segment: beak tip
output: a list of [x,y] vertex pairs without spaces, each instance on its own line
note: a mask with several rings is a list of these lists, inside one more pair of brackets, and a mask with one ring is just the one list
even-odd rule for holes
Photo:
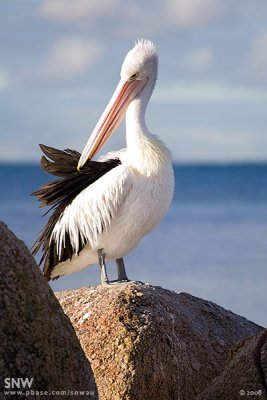
[[79,173],[84,164],[83,161],[82,163],[80,159],[77,165],[77,170]]

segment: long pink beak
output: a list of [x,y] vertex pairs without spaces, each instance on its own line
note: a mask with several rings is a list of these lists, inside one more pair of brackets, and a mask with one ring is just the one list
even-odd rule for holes
[[121,80],[118,85],[111,99],[102,115],[92,133],[80,157],[77,168],[79,170],[85,164],[87,160],[92,158],[100,149],[119,125],[126,112],[129,103],[135,98],[138,93],[144,86],[147,80],[137,80],[129,81]]

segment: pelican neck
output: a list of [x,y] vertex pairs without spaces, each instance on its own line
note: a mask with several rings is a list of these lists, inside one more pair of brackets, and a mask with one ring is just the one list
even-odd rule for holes
[[140,93],[130,104],[127,110],[126,117],[126,130],[127,152],[127,163],[133,167],[137,171],[143,175],[150,176],[153,174],[157,174],[164,164],[165,161],[170,159],[170,154],[163,142],[154,135],[150,133],[146,125],[145,116],[147,105],[153,91],[155,85],[156,79],[149,80]]
[[156,80],[156,78],[149,78],[146,84],[140,92],[132,101],[129,105],[126,114],[126,134],[127,148],[131,147],[133,140],[133,138],[135,142],[138,136],[144,136],[149,137],[151,135],[146,125],[145,118],[146,109],[154,88]]

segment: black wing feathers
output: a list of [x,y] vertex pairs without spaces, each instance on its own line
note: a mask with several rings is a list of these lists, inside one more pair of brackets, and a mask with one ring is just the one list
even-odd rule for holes
[[[80,171],[77,170],[78,161],[80,157],[80,153],[76,151],[68,149],[62,151],[44,145],[40,145],[41,149],[45,155],[41,160],[41,165],[44,170],[50,174],[60,178],[44,185],[32,194],[37,197],[40,203],[40,207],[51,206],[47,213],[53,211],[46,225],[33,246],[32,253],[35,254],[41,249],[43,253],[40,263],[40,266],[44,261],[44,274],[49,280],[52,269],[59,263],[72,258],[73,252],[70,239],[68,232],[65,232],[65,246],[59,258],[56,249],[56,243],[50,240],[53,230],[65,209],[72,202],[75,197],[91,184],[112,169],[121,164],[121,162],[118,158],[108,160],[103,162],[95,161],[88,161]],[[79,253],[82,249],[83,245],[80,237]]]
[[[78,173],[77,168],[78,162],[80,157],[80,153],[76,151],[68,149],[63,151],[55,149],[51,147],[45,146],[41,144],[40,147],[43,152],[46,155],[42,157],[41,161],[41,165],[44,170],[50,174],[55,176],[64,177],[74,173]],[[89,161],[84,168],[86,168],[87,164],[98,163],[94,161]],[[47,160],[50,159],[51,161]],[[84,172],[84,170],[81,171]]]

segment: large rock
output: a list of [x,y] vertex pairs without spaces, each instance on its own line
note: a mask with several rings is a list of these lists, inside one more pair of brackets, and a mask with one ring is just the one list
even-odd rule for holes
[[132,282],[124,285],[116,285],[108,287],[88,287],[73,291],[66,291],[57,294],[59,301],[72,322],[85,352],[91,363],[101,400],[131,399],[136,400],[192,400],[207,387],[212,380],[222,372],[227,361],[229,350],[239,341],[262,330],[263,328],[210,302],[195,297],[185,293],[177,293],[157,287]]
[[237,344],[232,350],[230,354],[229,361],[221,375],[214,380],[204,393],[199,396],[197,400],[239,400],[243,398],[256,398],[262,400],[267,400],[267,330],[265,330]]
[[[86,395],[78,394],[74,399],[97,399],[97,393],[93,376],[90,365],[80,345],[74,330],[69,320],[64,314],[57,300],[45,280],[41,275],[35,262],[25,245],[10,232],[4,224],[0,222],[0,350],[0,375],[1,383],[0,392],[5,387],[11,386],[11,382],[4,379],[9,378],[33,378],[32,390],[46,391],[59,390],[86,391]],[[66,394],[58,397],[54,394],[53,398],[67,399],[72,397]],[[28,397],[29,399],[46,398],[44,395],[39,397],[35,394]],[[24,398],[17,395],[9,397],[15,399]],[[9,398],[6,394],[3,398]]]

